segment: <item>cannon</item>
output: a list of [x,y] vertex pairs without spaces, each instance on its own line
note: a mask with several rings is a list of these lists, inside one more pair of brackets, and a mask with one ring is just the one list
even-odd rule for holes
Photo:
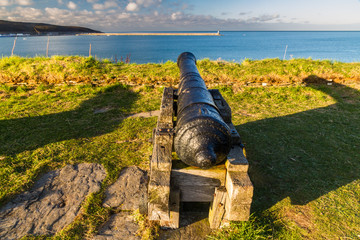
[[153,150],[150,160],[150,170],[148,186],[148,201],[147,210],[150,221],[158,221],[162,228],[179,228],[180,205],[192,204],[196,203],[209,204],[209,218],[210,227],[215,229],[227,225],[231,221],[245,221],[249,219],[253,192],[253,186],[248,175],[248,162],[244,153],[244,146],[241,142],[240,137],[231,120],[231,109],[218,89],[207,89],[204,81],[197,70],[195,57],[192,53],[184,52],[178,58],[177,63],[180,70],[180,81],[178,89],[168,87],[164,88],[157,125],[153,132]]
[[177,104],[177,124],[175,130],[175,134],[174,143],[175,151],[183,162],[189,165],[206,169],[219,163],[225,160],[231,148],[231,140],[230,129],[221,116],[219,110],[215,104],[211,94],[208,90],[196,67],[196,58],[192,53],[184,52],[178,58],[177,63],[180,70],[180,83],[177,93],[178,97]]

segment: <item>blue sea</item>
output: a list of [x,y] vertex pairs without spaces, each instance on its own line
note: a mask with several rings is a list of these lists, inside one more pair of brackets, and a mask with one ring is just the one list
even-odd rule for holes
[[[129,55],[131,62],[140,63],[175,61],[180,53],[186,51],[193,52],[198,59],[208,58],[212,60],[220,59],[230,61],[241,62],[245,59],[254,59],[276,58],[283,59],[300,58],[325,59],[344,62],[360,62],[360,32],[273,32],[238,31],[234,32],[221,32],[222,36],[50,36],[49,43],[49,56],[56,55],[75,55],[88,56],[90,43],[92,55],[102,59],[106,58],[112,60],[124,58]],[[48,36],[28,37],[21,36],[17,38],[14,55],[31,57],[38,56],[45,56]],[[14,42],[14,37],[0,37],[0,56],[10,56]]]

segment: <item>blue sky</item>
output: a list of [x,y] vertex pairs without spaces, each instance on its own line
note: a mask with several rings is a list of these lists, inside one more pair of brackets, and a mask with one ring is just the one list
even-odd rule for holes
[[0,19],[14,21],[41,22],[63,25],[75,25],[88,27],[106,32],[138,31],[185,30],[208,30],[212,31],[223,30],[360,30],[360,0],[253,0],[133,0],[0,0]]

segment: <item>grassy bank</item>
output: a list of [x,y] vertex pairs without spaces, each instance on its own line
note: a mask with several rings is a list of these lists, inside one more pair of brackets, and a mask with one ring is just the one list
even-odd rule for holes
[[[86,58],[73,56],[69,57],[55,56],[50,58],[41,57],[31,58],[9,57],[0,59],[0,84],[25,84],[29,85],[46,84],[65,84],[84,83],[96,85],[103,85],[113,83],[122,83],[130,85],[139,85],[143,84],[164,86],[174,85],[178,84],[179,78],[179,72],[175,62],[167,62],[163,64],[126,64],[122,62],[115,64],[108,60],[98,61],[93,58]],[[344,63],[328,61],[318,61],[306,59],[296,59],[284,61],[277,59],[267,59],[259,61],[245,60],[241,64],[221,61],[212,61],[206,59],[198,61],[198,67],[201,74],[208,86],[224,85],[236,87],[251,86],[256,86],[264,84],[271,85],[295,85],[302,84],[303,79],[311,75],[330,80],[339,83],[352,82],[360,80],[360,63]]]
[[[242,137],[250,164],[249,173],[255,189],[252,207],[252,221],[244,223],[234,223],[230,228],[213,234],[212,239],[340,239],[358,239],[360,232],[360,159],[359,155],[360,141],[360,107],[359,80],[360,64],[335,63],[328,61],[297,60],[283,61],[274,59],[258,61],[246,61],[241,64],[202,60],[197,64],[208,85],[217,86],[232,108],[234,124]],[[108,61],[99,62],[92,58],[70,57],[37,58],[29,59],[13,57],[0,59],[0,178],[0,200],[2,204],[14,195],[28,188],[44,172],[70,164],[84,162],[96,162],[104,165],[108,173],[103,189],[113,182],[123,167],[130,165],[147,166],[152,147],[148,141],[157,118],[126,118],[129,114],[159,109],[162,86],[176,85],[178,81],[178,71],[175,63],[137,65],[120,63],[114,64]],[[53,239],[81,239],[90,237],[109,216],[110,210],[102,207],[103,190],[84,202],[81,216]]]

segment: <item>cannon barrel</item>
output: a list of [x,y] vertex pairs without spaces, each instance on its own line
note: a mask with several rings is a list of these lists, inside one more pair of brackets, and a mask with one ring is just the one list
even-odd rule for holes
[[207,89],[204,81],[201,77],[196,66],[196,57],[191,53],[185,52],[179,55],[177,62],[180,72],[180,82],[178,90],[177,111],[177,122],[175,132],[174,144],[175,150],[178,155],[183,162],[189,165],[199,167],[205,169],[217,164],[225,160],[231,148],[231,141],[230,130],[228,126],[221,117],[218,109],[215,104],[211,94]]

